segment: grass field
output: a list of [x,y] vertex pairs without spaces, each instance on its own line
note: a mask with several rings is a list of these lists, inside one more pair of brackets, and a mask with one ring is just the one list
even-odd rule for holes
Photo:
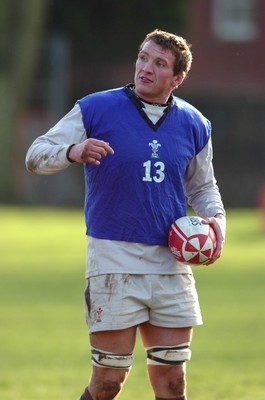
[[[84,268],[86,243],[82,210],[76,210],[0,207],[1,230],[0,235],[1,272],[0,285],[0,400],[75,400],[86,385],[90,369],[90,360],[88,342],[83,310]],[[222,258],[212,267],[195,267],[194,271],[204,319],[204,325],[194,330],[192,361],[188,363],[188,400],[265,400],[265,369],[264,365],[265,345],[265,233],[261,230],[257,213],[253,210],[230,210],[228,214],[228,229],[225,250]],[[121,395],[120,400],[154,400],[145,370],[146,362],[144,351],[139,340],[136,345],[134,367]]]

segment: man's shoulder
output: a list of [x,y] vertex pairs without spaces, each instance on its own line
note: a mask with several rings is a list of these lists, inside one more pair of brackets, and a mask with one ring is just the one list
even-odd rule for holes
[[186,100],[185,100],[182,98],[175,96],[173,97],[174,101],[174,105],[180,109],[184,111],[196,113],[201,114],[201,112],[193,105]]
[[188,118],[194,119],[198,121],[203,121],[201,122],[207,123],[208,119],[204,116],[200,110],[193,105],[187,101],[183,99],[176,96],[173,97],[174,101],[174,106],[179,110]]
[[114,100],[119,98],[124,95],[124,88],[122,87],[118,87],[120,88],[115,88],[102,91],[94,92],[90,94],[89,94],[82,98],[78,100],[78,103],[83,103],[106,100]]
[[77,101],[78,106],[79,105],[84,120],[88,122],[91,118],[97,116],[98,119],[103,115],[112,115],[116,112],[117,113],[119,109],[121,104],[127,96],[125,95],[124,88],[120,86],[120,88],[111,89],[92,93],[84,97]]

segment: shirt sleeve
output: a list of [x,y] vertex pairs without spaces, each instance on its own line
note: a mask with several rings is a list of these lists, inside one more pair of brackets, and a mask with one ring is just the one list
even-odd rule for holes
[[35,173],[44,175],[56,173],[57,172],[68,167],[71,163],[67,158],[66,154],[68,149],[71,144],[77,144],[82,142],[87,139],[86,132],[83,123],[81,111],[79,106],[77,103],[69,113],[64,116],[60,121],[45,134],[37,138],[32,144],[28,150],[26,156],[26,166],[28,170]]
[[187,169],[185,176],[185,189],[188,203],[201,218],[212,217],[219,213],[225,215],[224,207],[214,174],[214,171],[212,162],[213,154],[211,138],[205,146],[191,161]]

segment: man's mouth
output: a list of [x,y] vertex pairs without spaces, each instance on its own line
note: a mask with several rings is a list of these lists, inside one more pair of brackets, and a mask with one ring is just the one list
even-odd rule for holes
[[140,76],[140,81],[144,83],[152,83],[152,80],[144,76]]

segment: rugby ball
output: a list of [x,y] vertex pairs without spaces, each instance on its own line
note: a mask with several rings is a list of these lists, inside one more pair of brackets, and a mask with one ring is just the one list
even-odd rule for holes
[[202,223],[202,218],[195,216],[185,216],[176,220],[171,226],[169,231],[168,240],[170,250],[177,260],[183,263],[193,265],[205,264],[211,257],[216,247],[216,235],[211,225]]

